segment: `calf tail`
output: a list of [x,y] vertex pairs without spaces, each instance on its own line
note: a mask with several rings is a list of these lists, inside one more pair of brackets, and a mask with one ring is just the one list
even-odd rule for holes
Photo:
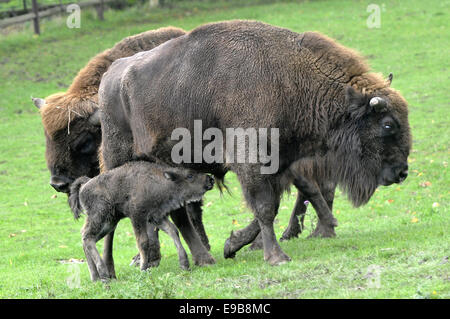
[[69,205],[73,213],[75,219],[79,219],[80,215],[83,213],[83,209],[79,198],[79,192],[82,185],[86,183],[91,179],[85,176],[84,176],[75,180],[72,184],[70,188],[70,192],[69,199],[68,198]]

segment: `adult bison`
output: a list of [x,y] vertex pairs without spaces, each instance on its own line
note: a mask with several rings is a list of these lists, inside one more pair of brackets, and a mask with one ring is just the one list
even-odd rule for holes
[[[230,170],[237,174],[247,203],[254,212],[262,233],[265,260],[273,265],[291,260],[280,247],[276,239],[273,224],[283,191],[294,178],[300,188],[310,194],[311,182],[299,174],[292,166],[297,160],[324,155],[334,180],[341,185],[356,206],[366,203],[379,185],[388,185],[402,181],[407,176],[407,158],[411,146],[407,102],[381,76],[369,72],[369,67],[357,53],[316,32],[297,33],[255,21],[229,21],[201,26],[185,35],[169,41],[150,51],[115,61],[103,77],[99,91],[99,104],[102,111],[102,155],[107,169],[115,167],[127,160],[128,154],[155,156],[166,161],[172,161],[171,151],[176,142],[171,140],[171,133],[178,128],[186,128],[194,134],[195,120],[201,120],[203,130],[211,128],[219,129],[225,136],[227,128],[278,128],[279,169],[273,174],[260,174],[264,163],[206,162],[182,164],[221,177]],[[222,155],[231,152],[224,143]],[[322,198],[316,196],[317,201],[326,206]]]
[[[149,50],[169,40],[185,34],[184,30],[172,27],[167,27],[141,33],[124,39],[116,44],[113,48],[106,50],[92,58],[86,66],[80,71],[67,91],[51,95],[45,99],[33,98],[33,102],[40,110],[46,141],[46,161],[51,174],[50,185],[59,192],[68,193],[72,182],[80,176],[86,176],[93,177],[99,174],[100,170],[98,158],[98,151],[101,140],[101,133],[98,109],[98,89],[102,76],[114,61],[120,58],[126,57],[145,50]],[[177,224],[182,223],[182,233],[188,243],[190,248],[195,250],[194,255],[207,256],[195,259],[202,259],[207,264],[215,261],[209,257],[204,246],[200,244],[198,237],[192,230],[191,225],[186,218],[185,213],[180,211],[174,217]],[[208,240],[201,221],[201,202],[189,205],[189,212],[195,226],[201,236],[201,240],[208,246]],[[107,264],[112,265],[112,235],[105,238],[105,249],[104,254]],[[154,263],[158,263],[160,256],[155,250]],[[112,268],[110,273],[115,274]],[[156,245],[158,240],[154,238]]]

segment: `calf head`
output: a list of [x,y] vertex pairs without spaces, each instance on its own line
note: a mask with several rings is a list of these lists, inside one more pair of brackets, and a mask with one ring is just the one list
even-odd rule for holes
[[183,199],[186,203],[184,204],[188,204],[192,202],[197,202],[201,200],[205,192],[211,190],[214,184],[214,178],[206,174],[199,173],[195,171],[188,169],[170,168],[164,171],[164,177],[169,180],[175,184],[175,188],[178,193],[179,198]]
[[77,178],[81,176],[86,176],[93,177],[99,174],[98,150],[101,142],[101,129],[98,109],[95,102],[90,100],[69,99],[65,94],[56,94],[44,99],[33,98],[34,104],[40,109],[46,140],[46,160],[48,168],[51,174],[50,185],[59,192],[69,193],[71,183]]

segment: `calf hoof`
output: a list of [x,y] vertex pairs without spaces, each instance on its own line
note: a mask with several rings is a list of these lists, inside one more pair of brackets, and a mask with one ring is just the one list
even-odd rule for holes
[[316,228],[312,234],[307,237],[309,238],[319,237],[326,238],[331,238],[336,237],[335,229],[333,228],[337,226],[337,222],[335,219],[334,221],[328,224],[322,224],[319,220],[319,222]]
[[269,263],[272,266],[278,266],[286,263],[291,261],[291,258],[283,252],[281,252],[277,254],[272,254],[268,257],[265,257],[265,261]]
[[194,258],[194,264],[198,266],[211,265],[216,263],[215,259],[209,254],[203,254],[205,255],[201,255]]

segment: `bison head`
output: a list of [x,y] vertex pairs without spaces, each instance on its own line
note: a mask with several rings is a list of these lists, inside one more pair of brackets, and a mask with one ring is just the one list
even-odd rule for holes
[[[408,167],[407,160],[411,147],[411,138],[408,117],[407,103],[398,92],[387,86],[373,91],[369,93],[359,92],[350,87],[346,88],[346,103],[348,110],[341,126],[331,139],[336,151],[332,159],[341,163],[340,167],[337,171],[338,179],[356,207],[366,203],[380,184],[386,186],[396,183],[401,183],[408,176]],[[388,83],[393,78],[389,77]]]
[[50,96],[46,99],[33,98],[33,102],[40,110],[46,138],[46,159],[48,168],[51,174],[50,185],[59,192],[68,193],[72,182],[77,178],[81,176],[86,176],[93,177],[99,174],[99,165],[97,153],[101,142],[101,129],[98,109],[95,102],[91,100],[82,100],[68,97],[67,94],[58,94]]

